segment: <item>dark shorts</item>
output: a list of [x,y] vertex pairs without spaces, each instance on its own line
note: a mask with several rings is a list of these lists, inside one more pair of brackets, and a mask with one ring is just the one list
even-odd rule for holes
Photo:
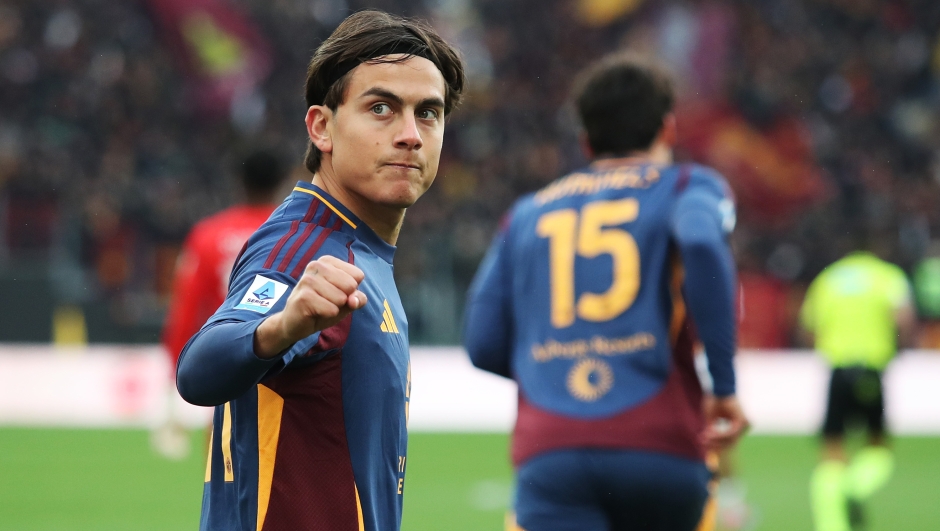
[[862,367],[846,367],[833,369],[830,383],[826,416],[822,430],[824,436],[833,437],[843,436],[847,428],[857,425],[864,425],[870,435],[884,435],[885,428],[884,404],[881,373],[873,369]]
[[694,531],[701,518],[708,495],[707,487],[711,474],[703,462],[651,452],[600,450],[570,450],[553,452],[534,457],[518,469],[515,506],[517,525],[527,531]]

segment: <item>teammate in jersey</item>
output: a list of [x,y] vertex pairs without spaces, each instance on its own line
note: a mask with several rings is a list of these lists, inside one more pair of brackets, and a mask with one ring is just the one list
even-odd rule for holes
[[[285,176],[282,165],[275,155],[265,151],[257,151],[247,156],[241,163],[238,174],[243,193],[243,201],[197,223],[187,237],[180,255],[175,273],[167,316],[162,336],[162,343],[169,356],[174,375],[179,354],[188,340],[192,337],[223,302],[227,293],[229,277],[236,257],[250,236],[269,217],[276,207],[275,195]],[[179,420],[174,398],[175,386],[169,401],[167,421],[154,431],[152,438],[154,448],[167,457],[180,459],[189,453],[189,437]]]
[[[916,321],[907,277],[899,267],[884,261],[871,252],[860,251],[851,253],[827,267],[809,286],[800,316],[802,326],[812,337],[816,349],[832,368],[826,415],[822,429],[823,445],[821,460],[811,478],[811,502],[817,531],[848,531],[863,525],[862,505],[887,482],[893,470],[893,455],[887,446],[881,373],[895,354],[899,344],[907,343],[913,338]],[[867,444],[849,461],[844,444],[846,426],[861,422],[867,429]],[[856,236],[864,247],[866,237],[862,229]]]
[[306,84],[308,148],[305,165],[313,174],[313,182],[299,182],[289,197],[253,235],[236,261],[226,301],[182,351],[176,380],[181,395],[191,403],[216,406],[201,518],[201,530],[282,530],[380,531],[399,530],[407,460],[407,421],[410,381],[407,323],[393,277],[392,261],[405,210],[425,192],[436,176],[443,139],[445,115],[458,103],[465,78],[458,53],[425,24],[374,11],[351,14],[317,50],[309,65]]
[[[735,329],[733,298],[735,275],[727,238],[734,225],[734,207],[722,177],[706,167],[671,162],[676,133],[671,82],[658,69],[624,56],[610,56],[589,69],[576,90],[576,105],[585,130],[584,143],[592,165],[557,180],[514,204],[470,288],[463,341],[475,366],[515,380],[519,386],[517,419],[511,443],[517,478],[515,509],[518,526],[528,531],[694,530],[702,516],[710,475],[704,462],[706,448],[733,444],[747,425],[735,395],[734,367]],[[695,373],[693,353],[696,331],[706,350],[715,398],[707,419],[702,412],[702,390]],[[726,421],[723,430],[713,424],[716,418]]]

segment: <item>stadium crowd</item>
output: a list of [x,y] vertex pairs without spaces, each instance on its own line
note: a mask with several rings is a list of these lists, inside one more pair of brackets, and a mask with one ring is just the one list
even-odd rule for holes
[[[9,260],[38,256],[81,272],[88,289],[61,297],[111,299],[116,321],[160,320],[179,244],[194,222],[234,201],[232,166],[247,149],[268,146],[299,168],[304,149],[302,83],[309,54],[348,12],[366,7],[425,17],[466,54],[471,85],[467,101],[449,122],[437,185],[409,212],[396,260],[399,284],[415,342],[457,342],[464,291],[500,218],[513,199],[584,163],[568,98],[573,75],[593,59],[617,48],[659,56],[670,67],[679,89],[681,154],[718,168],[729,179],[740,204],[735,243],[747,303],[741,331],[741,346],[784,347],[792,345],[794,317],[806,282],[848,250],[847,228],[863,223],[874,233],[885,256],[910,271],[931,252],[930,240],[940,233],[940,131],[938,127],[940,59],[940,5],[926,0],[761,0],[639,1],[617,0],[243,0],[198,2],[223,8],[262,37],[248,45],[264,63],[257,83],[227,96],[222,107],[200,99],[198,78],[174,49],[162,14],[178,2],[159,0],[118,3],[72,0],[49,3],[1,0],[0,17],[0,253]],[[298,168],[293,180],[310,178]]]

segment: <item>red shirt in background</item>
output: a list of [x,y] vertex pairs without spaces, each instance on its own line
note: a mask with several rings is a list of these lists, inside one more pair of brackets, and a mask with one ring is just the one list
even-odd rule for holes
[[173,282],[170,304],[163,333],[162,342],[170,356],[174,370],[182,348],[224,301],[227,292],[230,273],[236,258],[247,240],[268,218],[276,205],[259,205],[236,205],[205,219],[196,224],[186,239],[178,261]]

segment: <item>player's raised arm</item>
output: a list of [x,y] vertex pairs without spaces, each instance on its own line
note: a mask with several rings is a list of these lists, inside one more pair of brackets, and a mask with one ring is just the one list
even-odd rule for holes
[[[711,176],[693,175],[689,185],[678,200],[672,222],[672,232],[680,250],[685,268],[685,298],[708,357],[709,370],[714,382],[715,404],[705,420],[709,423],[705,435],[707,445],[720,447],[733,444],[749,425],[735,397],[735,377],[733,359],[736,347],[736,329],[734,301],[736,278],[731,251],[727,238],[734,225],[734,209],[730,199],[723,194],[719,182]],[[716,429],[715,421],[723,419],[722,429]]]
[[[184,349],[177,369],[177,386],[182,397],[193,404],[209,406],[221,404],[238,397],[260,381],[268,371],[277,365],[292,345],[330,327],[367,303],[366,295],[357,289],[364,277],[360,268],[331,256],[324,256],[308,264],[303,274],[291,291],[283,308],[265,319],[242,321],[233,319],[210,324],[197,333]],[[274,285],[270,288],[276,293],[278,286]]]
[[508,282],[510,273],[505,264],[507,230],[502,230],[495,238],[475,277],[468,294],[463,335],[463,343],[474,366],[507,378],[511,378],[510,356],[511,352],[512,322],[509,300],[511,292]]

